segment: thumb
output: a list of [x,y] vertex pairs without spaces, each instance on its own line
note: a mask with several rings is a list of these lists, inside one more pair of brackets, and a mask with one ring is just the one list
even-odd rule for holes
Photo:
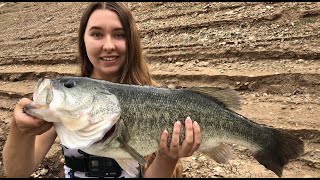
[[31,100],[27,98],[23,98],[19,100],[17,104],[18,107],[22,108],[26,105],[32,103],[32,100]]

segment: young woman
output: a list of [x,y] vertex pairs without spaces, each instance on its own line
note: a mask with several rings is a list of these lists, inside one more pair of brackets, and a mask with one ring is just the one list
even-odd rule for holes
[[[81,19],[79,32],[78,43],[79,52],[81,63],[81,76],[121,83],[141,85],[156,85],[150,74],[146,63],[142,56],[142,50],[138,31],[133,17],[130,11],[123,3],[103,2],[99,3],[91,3],[84,12]],[[3,152],[3,158],[6,177],[29,177],[35,171],[50,149],[57,136],[54,128],[51,123],[29,116],[23,112],[23,107],[32,101],[24,97],[17,104],[14,111],[14,117],[10,126],[10,131]],[[200,126],[189,118],[185,119],[186,136],[181,146],[178,145],[181,123],[178,121],[175,123],[170,146],[166,144],[169,135],[166,130],[159,136],[160,142],[159,147],[159,151],[146,158],[148,162],[146,167],[133,167],[140,168],[140,173],[136,176],[151,177],[181,177],[181,163],[179,158],[190,156],[200,147],[201,137]],[[65,177],[85,177],[89,176],[98,177],[108,176],[119,177],[131,177],[128,173],[121,168],[113,159],[93,156],[76,149],[70,149],[62,145],[66,163],[64,167],[65,173]]]

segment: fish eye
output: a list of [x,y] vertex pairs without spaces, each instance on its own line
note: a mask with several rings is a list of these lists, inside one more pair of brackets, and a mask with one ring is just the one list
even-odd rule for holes
[[76,85],[75,81],[68,81],[64,83],[64,87],[69,88],[71,88],[75,86]]

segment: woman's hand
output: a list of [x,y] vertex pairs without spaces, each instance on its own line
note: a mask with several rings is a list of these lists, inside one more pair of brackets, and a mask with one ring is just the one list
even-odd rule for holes
[[51,122],[47,122],[41,119],[35,118],[31,116],[30,116],[23,111],[24,106],[32,102],[30,99],[26,98],[22,98],[17,104],[14,110],[14,118],[13,120],[16,125],[16,126],[21,133],[27,134],[32,136],[39,135],[49,130],[53,125],[53,123]]
[[177,121],[174,125],[174,127],[170,147],[167,146],[167,142],[169,135],[168,131],[166,130],[163,132],[161,136],[160,147],[159,155],[163,157],[167,156],[168,157],[173,160],[178,160],[179,158],[192,156],[191,155],[199,148],[201,141],[201,134],[200,127],[196,121],[192,122],[192,120],[188,116],[185,121],[185,138],[182,144],[183,145],[179,145],[179,138],[181,126],[181,122]]

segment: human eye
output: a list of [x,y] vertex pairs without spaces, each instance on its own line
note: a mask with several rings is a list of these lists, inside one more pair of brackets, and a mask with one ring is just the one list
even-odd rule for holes
[[97,31],[93,31],[93,33],[92,31],[90,35],[95,38],[100,38],[104,35],[102,33]]
[[125,39],[125,35],[124,32],[118,32],[116,33],[115,33],[114,37],[117,39]]

